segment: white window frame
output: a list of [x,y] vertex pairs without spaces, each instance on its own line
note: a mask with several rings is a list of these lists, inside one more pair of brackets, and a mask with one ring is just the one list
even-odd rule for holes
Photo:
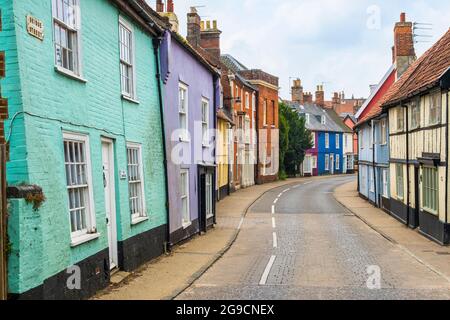
[[184,196],[181,192],[181,188],[180,191],[180,197],[181,203],[185,200],[186,200],[187,212],[182,212],[181,221],[182,219],[182,225],[184,229],[185,229],[191,225],[192,223],[190,212],[190,173],[188,169],[181,169],[180,172],[180,187],[181,185],[182,179],[182,175],[186,174],[185,186],[186,190],[186,194]]
[[[82,73],[81,58],[81,15],[79,3],[79,0],[73,0],[73,14],[75,15],[73,19],[73,25],[68,24],[67,21],[61,20],[58,16],[57,7],[65,1],[63,0],[52,0],[52,19],[53,41],[54,61],[56,69],[71,76],[81,77]],[[57,47],[58,45],[56,41],[56,26],[62,29],[66,29],[67,34],[66,39],[69,33],[73,35],[72,41],[73,41],[71,50],[73,54],[73,70],[63,65],[63,60],[59,64],[57,57]]]
[[382,118],[380,122],[380,135],[381,139],[380,144],[383,145],[387,145],[387,120],[386,118]]
[[214,196],[213,189],[213,174],[209,173],[205,174],[205,188],[206,196],[205,194],[206,204],[205,202],[206,218],[208,219],[213,217],[214,215],[214,209],[213,204],[214,206],[214,199],[213,201]]
[[404,174],[403,165],[401,164],[396,164],[396,191],[397,197],[399,200],[403,200],[404,198]]
[[[189,121],[189,90],[188,86],[181,82],[179,82],[178,91],[178,113],[180,129],[180,135],[179,137],[180,141],[188,142],[189,140],[189,125],[188,127]],[[184,111],[181,105],[181,96],[180,98],[181,91],[185,91],[184,104]],[[181,117],[184,116],[185,122],[184,126],[185,128],[181,125]]]
[[325,154],[325,171],[329,171],[330,160],[330,156],[329,154]]
[[340,155],[338,154],[336,154],[336,170],[340,170]]
[[398,107],[397,110],[397,124],[396,122],[397,128],[397,132],[400,132],[404,131],[405,127],[405,113],[403,107]]
[[338,134],[335,135],[336,143],[336,149],[340,149],[340,135]]
[[312,169],[317,169],[317,156],[312,156]]
[[420,101],[419,101],[416,99],[415,99],[411,101],[410,105],[411,123],[410,121],[411,128],[412,130],[420,127],[421,118],[420,109]]
[[[127,174],[128,180],[129,196],[128,196],[130,208],[131,218],[132,224],[148,217],[146,208],[145,191],[145,184],[143,163],[142,152],[142,145],[137,143],[127,142],[126,149],[127,147]],[[131,184],[140,184],[140,195],[139,204],[142,209],[142,212],[136,213],[131,213],[131,197],[130,193],[131,187],[130,189]],[[140,181],[130,181],[130,166],[135,164],[130,164],[129,153],[129,149],[137,150],[138,156],[138,162],[137,164],[140,177]]]
[[372,167],[369,167],[369,182],[370,186],[369,187],[369,191],[373,193],[375,192],[375,187],[374,185],[375,181],[374,176],[374,172]]
[[326,117],[322,115],[321,118],[321,124],[324,125],[326,124]]
[[[439,210],[439,170],[435,167],[430,167],[426,166],[422,168],[422,206],[424,210],[430,213],[437,215]],[[429,173],[432,172],[434,176],[427,176],[427,173]]]
[[[435,125],[441,123],[441,119],[442,115],[441,116],[442,110],[442,94],[440,91],[436,91],[432,93],[431,92],[429,99],[429,125]],[[434,108],[436,113],[434,120],[432,117],[432,111]],[[433,104],[438,103],[435,105]]]
[[305,123],[306,125],[310,125],[310,114],[305,114]]
[[389,198],[389,194],[388,181],[389,177],[388,176],[388,169],[383,169],[382,171],[383,189],[383,197],[388,198]]
[[250,107],[250,96],[248,92],[246,92],[245,95],[245,103],[246,109],[249,109]]
[[[210,104],[209,100],[203,97],[202,100],[201,104],[202,118],[202,141],[203,147],[208,147],[210,143],[210,137],[209,133],[210,123],[209,112]],[[204,118],[205,116],[206,114],[206,119]]]
[[330,148],[329,133],[325,133],[325,148],[328,149]]
[[[68,186],[67,182],[69,179],[67,176],[67,169],[65,169],[66,173],[66,185],[68,200],[69,223],[70,225],[72,245],[80,244],[84,242],[94,235],[97,235],[96,221],[93,190],[92,177],[92,169],[90,155],[90,151],[89,136],[82,134],[67,132],[63,132],[63,151],[65,154],[64,144],[67,142],[75,142],[84,144],[84,148],[86,177],[86,185],[80,185],[79,187],[87,188],[84,195],[85,199],[85,212],[86,228],[81,230],[72,231],[72,223],[70,211],[69,189],[75,186]],[[64,153],[64,161],[66,167],[67,165],[66,156]]]
[[312,148],[315,149],[316,147],[316,137],[315,132],[311,132],[312,139],[313,143]]
[[[120,52],[119,52],[120,62],[121,87],[122,96],[128,98],[135,100],[137,99],[136,86],[135,58],[135,51],[136,53],[135,47],[134,30],[131,24],[128,23],[124,18],[120,16],[119,19],[119,51],[121,50],[122,40],[121,36],[122,32],[122,27],[126,31],[130,33],[130,38],[129,51],[128,53],[129,57],[129,61],[123,60]],[[122,66],[130,69],[131,76],[129,77],[130,81],[130,88],[131,92],[127,92],[124,88],[122,77],[123,77],[122,72]]]
[[303,172],[306,174],[312,174],[312,168],[313,170],[312,163],[312,156],[310,155],[306,155],[304,160],[303,163]]

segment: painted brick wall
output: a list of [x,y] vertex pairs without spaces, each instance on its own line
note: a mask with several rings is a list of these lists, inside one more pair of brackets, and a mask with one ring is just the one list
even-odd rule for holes
[[[4,12],[4,30],[8,44],[6,48],[7,66],[7,77],[2,83],[3,95],[10,100],[10,119],[14,118],[11,133],[11,161],[8,165],[8,182],[13,183],[24,182],[41,185],[47,200],[37,214],[39,218],[28,219],[26,206],[16,200],[11,202],[13,212],[19,212],[10,224],[13,246],[10,264],[11,292],[18,293],[30,289],[43,280],[88,257],[107,248],[107,236],[101,156],[101,136],[115,139],[115,161],[117,170],[127,170],[126,141],[142,143],[145,186],[145,197],[149,220],[132,227],[129,209],[127,180],[116,179],[118,240],[122,241],[141,233],[166,224],[164,181],[163,149],[155,70],[155,60],[151,38],[135,25],[136,67],[138,104],[127,102],[121,98],[119,66],[118,31],[119,12],[108,0],[81,1],[81,21],[82,69],[86,84],[55,72],[52,37],[51,0],[0,0],[0,6]],[[87,134],[90,140],[95,212],[98,231],[102,235],[99,239],[74,248],[70,247],[70,226],[67,202],[62,136],[62,130]],[[45,30],[44,42],[30,36],[26,32],[25,17],[28,13],[43,21]],[[36,224],[37,232],[22,232],[30,227],[30,223]],[[34,265],[42,265],[38,271]]]

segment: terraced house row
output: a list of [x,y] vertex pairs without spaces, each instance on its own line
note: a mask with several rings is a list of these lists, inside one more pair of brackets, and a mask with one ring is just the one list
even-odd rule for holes
[[413,37],[413,24],[407,21],[404,12],[394,30],[393,64],[378,85],[374,87],[371,96],[357,114],[358,122],[356,126],[359,136],[359,193],[411,228],[416,228],[425,236],[443,245],[450,245],[449,190],[449,122],[450,50],[450,30],[430,49],[416,60]]
[[[130,271],[165,252],[172,246],[210,228],[216,223],[215,203],[237,189],[276,180],[278,175],[278,78],[260,70],[247,68],[230,55],[221,55],[218,22],[202,21],[194,7],[188,14],[188,33],[186,38],[179,34],[173,1],[156,1],[155,11],[143,0],[0,0],[1,14],[0,42],[1,102],[4,127],[0,132],[8,148],[7,174],[9,206],[8,232],[10,245],[8,260],[8,283],[10,298],[67,299],[87,298],[108,285],[111,273],[117,270]],[[78,272],[81,276],[81,290],[71,290],[66,281]]]

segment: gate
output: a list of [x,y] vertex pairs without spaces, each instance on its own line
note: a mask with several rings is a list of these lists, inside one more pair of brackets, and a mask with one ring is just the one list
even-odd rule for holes
[[0,144],[0,211],[0,276],[0,300],[6,300],[7,298],[7,234],[7,211],[6,188],[7,188],[6,181],[6,144]]

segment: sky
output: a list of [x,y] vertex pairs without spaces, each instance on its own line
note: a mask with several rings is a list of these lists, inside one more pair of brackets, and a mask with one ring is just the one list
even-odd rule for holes
[[[416,50],[419,57],[450,29],[450,1],[446,0],[275,0],[175,0],[175,10],[180,22],[180,33],[186,37],[186,15],[191,6],[199,6],[198,10],[203,20],[218,20],[218,27],[222,30],[221,43],[222,54],[229,53],[249,68],[262,69],[279,77],[281,90],[279,95],[285,99],[290,98],[290,90],[292,78],[301,78],[305,91],[315,92],[317,84],[324,85],[327,100],[331,98],[333,92],[345,91],[347,97],[369,97],[369,86],[379,82],[392,63],[393,27],[399,19],[401,12],[406,12],[407,20],[418,23]],[[147,0],[154,9],[156,0]]]

